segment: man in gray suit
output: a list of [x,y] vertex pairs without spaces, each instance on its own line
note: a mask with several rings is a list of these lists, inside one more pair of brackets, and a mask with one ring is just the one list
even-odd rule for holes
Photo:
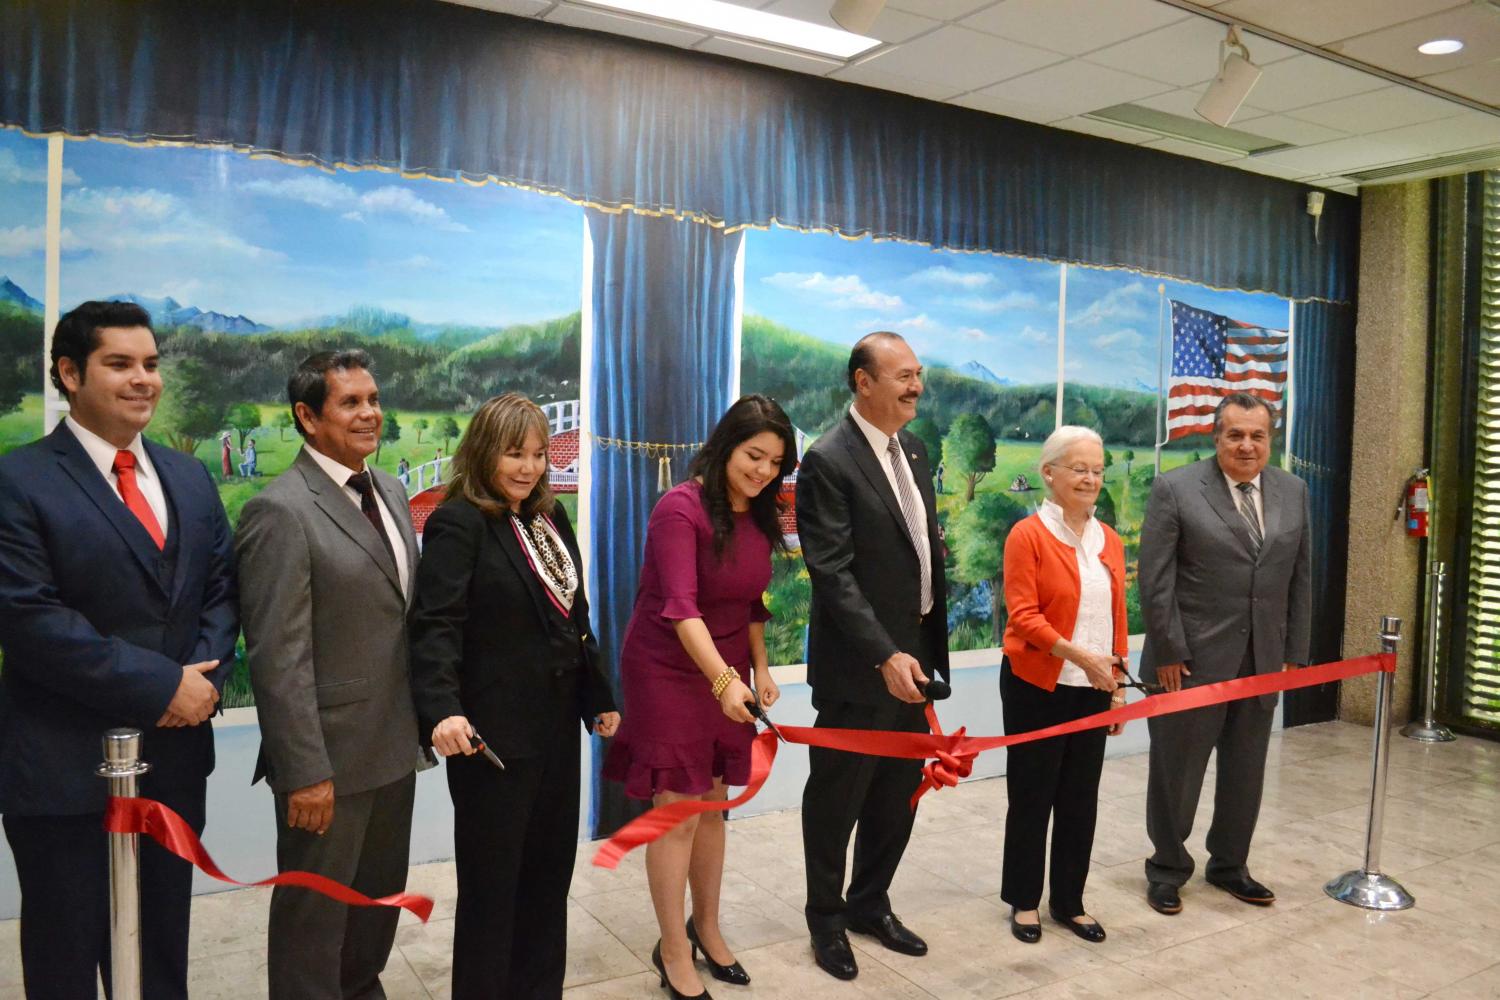
[[[409,683],[406,617],[419,554],[403,490],[395,478],[365,465],[379,442],[382,416],[370,355],[355,350],[319,353],[306,359],[288,381],[288,396],[304,446],[291,466],[244,507],[236,536],[246,649],[262,734],[261,754],[254,781],[265,775],[276,799],[278,868],[318,872],[376,898],[405,888],[419,733]],[[277,887],[270,904],[268,973],[272,1000],[344,1000],[385,997],[379,978],[392,947],[398,914],[393,908],[348,907],[302,888]]]
[[[1234,393],[1221,400],[1214,417],[1216,456],[1160,475],[1153,484],[1139,546],[1140,595],[1147,631],[1141,662],[1142,675],[1169,691],[1307,664],[1310,626],[1310,533],[1305,482],[1283,470],[1267,467],[1274,421],[1270,406],[1254,395]],[[1255,906],[1274,903],[1274,893],[1251,877],[1246,864],[1260,805],[1265,759],[1277,696],[1267,695],[1149,719],[1151,742],[1146,821],[1155,852],[1146,862],[1149,905],[1168,915],[1181,912],[1180,888],[1194,871],[1194,860],[1183,844],[1190,834],[1210,752],[1217,749],[1217,774],[1213,820],[1207,838],[1206,881]]]

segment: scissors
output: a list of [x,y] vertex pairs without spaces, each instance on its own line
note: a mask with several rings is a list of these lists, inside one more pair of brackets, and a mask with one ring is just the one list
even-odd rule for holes
[[479,735],[477,731],[471,731],[471,742],[477,750],[483,754],[496,768],[502,771],[506,770],[505,766],[501,760],[488,746],[486,741]]
[[1115,668],[1123,675],[1123,679],[1117,679],[1117,685],[1122,688],[1133,688],[1139,690],[1148,695],[1164,693],[1165,689],[1163,685],[1153,682],[1144,682],[1131,675],[1123,658],[1115,657]]
[[744,702],[746,708],[755,718],[764,723],[777,739],[786,742],[785,738],[779,731],[770,718],[768,712],[755,701],[748,700]]

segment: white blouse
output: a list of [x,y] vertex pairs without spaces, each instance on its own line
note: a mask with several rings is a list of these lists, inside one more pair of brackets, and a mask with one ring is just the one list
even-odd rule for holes
[[[1081,536],[1073,532],[1066,523],[1062,508],[1051,499],[1044,501],[1039,514],[1043,523],[1056,538],[1073,548],[1077,560],[1081,589],[1078,615],[1073,634],[1068,640],[1088,651],[1111,655],[1113,647],[1113,598],[1109,571],[1100,557],[1105,543],[1104,528],[1095,516],[1090,516]],[[1065,659],[1058,680],[1059,684],[1078,687],[1090,686],[1087,675],[1081,667]]]

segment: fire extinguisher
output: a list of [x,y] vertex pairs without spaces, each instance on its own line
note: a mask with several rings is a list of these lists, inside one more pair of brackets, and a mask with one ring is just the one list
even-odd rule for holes
[[1414,538],[1424,538],[1428,536],[1428,522],[1430,502],[1429,471],[1425,468],[1418,468],[1406,482],[1403,491],[1402,499],[1397,511],[1398,519],[1404,518],[1406,534]]

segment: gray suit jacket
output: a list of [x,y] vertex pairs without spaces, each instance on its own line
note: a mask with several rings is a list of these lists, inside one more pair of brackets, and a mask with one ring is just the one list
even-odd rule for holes
[[1306,483],[1281,469],[1267,467],[1261,475],[1265,541],[1258,558],[1252,557],[1249,528],[1238,510],[1215,456],[1159,475],[1154,481],[1139,544],[1139,586],[1147,633],[1141,661],[1142,677],[1153,680],[1158,666],[1185,661],[1192,673],[1185,684],[1209,683],[1234,678],[1252,641],[1256,673],[1278,672],[1285,662],[1307,664],[1310,627],[1310,530]]
[[[414,771],[420,756],[418,727],[410,688],[406,615],[411,603],[401,591],[397,569],[369,521],[304,449],[290,467],[243,507],[236,534],[243,624],[249,668],[262,735],[261,757],[253,781],[265,775],[273,791],[283,794],[332,778],[337,796],[384,786]],[[405,546],[411,581],[415,581],[418,552],[404,492],[397,479],[375,469],[375,486],[400,526],[400,536],[390,541]]]

